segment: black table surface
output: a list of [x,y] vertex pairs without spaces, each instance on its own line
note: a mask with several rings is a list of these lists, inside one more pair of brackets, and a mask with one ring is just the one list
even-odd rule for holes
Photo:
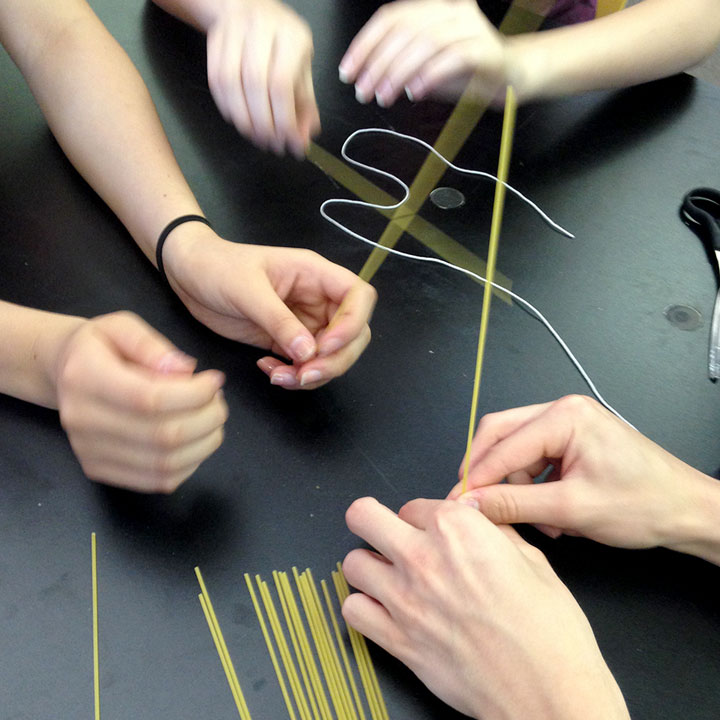
[[[221,339],[194,321],[165,287],[124,230],[64,158],[11,59],[0,56],[0,298],[30,306],[89,316],[124,308],[139,314],[206,366],[225,370],[230,413],[224,446],[172,497],[141,496],[92,484],[82,474],[54,412],[0,396],[0,718],[68,718],[92,714],[90,535],[95,530],[99,542],[102,706],[104,718],[233,717],[236,711],[196,597],[195,565],[202,567],[253,715],[260,719],[286,716],[241,574],[309,566],[322,578],[358,541],[344,525],[344,511],[354,498],[370,494],[395,509],[412,497],[443,497],[453,483],[464,448],[482,292],[479,285],[452,271],[389,257],[372,280],[379,293],[371,346],[349,374],[312,393],[272,388],[254,364],[261,351]],[[576,234],[574,241],[556,235],[519,201],[508,198],[498,265],[515,290],[539,307],[565,338],[609,401],[646,435],[696,467],[715,476],[720,464],[720,387],[707,380],[708,333],[716,280],[699,241],[677,217],[681,197],[691,187],[720,184],[719,90],[683,75],[642,87],[526,106],[519,111],[510,181]],[[97,0],[93,6],[136,63],[148,84],[182,168],[215,227],[230,240],[309,247],[359,272],[370,249],[321,220],[317,208],[326,197],[352,196],[312,164],[260,153],[241,138],[219,117],[206,86],[204,39],[140,0],[121,3]],[[542,548],[582,605],[636,718],[715,719],[720,711],[720,623],[717,568],[663,550],[623,551],[568,537],[551,542],[528,529],[525,536]],[[348,42],[369,12],[369,5],[305,0],[297,4],[315,31],[314,71],[324,130],[317,143],[337,157],[344,137],[359,127],[389,127],[433,141],[449,114],[447,106],[401,102],[390,111],[355,103],[352,89],[337,82],[337,65]],[[486,412],[588,391],[580,377],[545,329],[516,306],[494,301],[479,411]],[[449,172],[442,182],[462,190],[468,200],[460,210],[442,211],[427,202],[420,214],[480,257],[486,256],[493,185]],[[392,718],[453,717],[403,666],[376,650],[377,668]],[[494,171],[502,118],[487,113],[457,157],[461,165]],[[358,152],[412,179],[424,155],[401,141],[373,138],[358,143]],[[694,306],[703,317],[697,330],[683,330],[669,322],[664,311],[671,305]],[[346,214],[360,231],[378,237],[384,226],[377,212]],[[424,252],[416,241],[405,235],[399,248]],[[494,662],[478,648],[478,663]]]

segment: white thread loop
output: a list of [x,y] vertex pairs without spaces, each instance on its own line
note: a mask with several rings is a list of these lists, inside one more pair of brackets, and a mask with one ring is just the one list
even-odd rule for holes
[[[343,144],[341,151],[342,156],[346,161],[355,166],[384,177],[398,184],[404,190],[404,197],[396,203],[388,205],[377,204],[359,200],[336,198],[325,200],[320,207],[320,213],[325,219],[350,236],[388,253],[408,259],[438,264],[460,272],[484,284],[487,279],[469,270],[436,257],[424,256],[403,252],[390,247],[386,247],[350,229],[329,215],[326,209],[332,205],[351,205],[383,210],[393,210],[402,206],[409,198],[410,190],[407,184],[391,173],[363,163],[350,157],[347,153],[347,148],[354,138],[362,134],[385,134],[400,138],[420,145],[432,153],[448,166],[459,173],[484,177],[499,182],[494,175],[481,171],[463,168],[453,164],[429,144],[413,136],[382,128],[362,128],[349,135]],[[507,294],[532,316],[543,324],[560,346],[577,370],[596,399],[607,409],[630,427],[635,427],[609,404],[601,394],[579,361],[559,334],[541,312],[528,301],[510,290],[492,281],[491,286]],[[534,209],[547,224],[557,232],[571,238],[575,238],[572,234],[554,221],[533,202],[520,192],[508,184],[504,183],[507,189]]]

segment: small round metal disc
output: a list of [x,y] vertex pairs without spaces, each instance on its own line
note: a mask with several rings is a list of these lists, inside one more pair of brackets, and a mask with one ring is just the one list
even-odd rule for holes
[[465,204],[465,197],[461,192],[453,188],[447,187],[438,187],[431,192],[429,196],[434,205],[441,209],[452,209],[460,207]]
[[702,322],[702,314],[696,308],[685,305],[671,305],[666,308],[664,312],[665,316],[671,324],[679,329],[689,331],[694,330],[701,326]]

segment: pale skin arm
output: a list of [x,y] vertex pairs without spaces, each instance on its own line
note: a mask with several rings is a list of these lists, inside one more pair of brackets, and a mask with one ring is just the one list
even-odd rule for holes
[[474,92],[484,99],[494,99],[505,85],[512,84],[520,102],[630,85],[661,78],[692,67],[708,56],[720,41],[720,16],[717,0],[689,0],[680,4],[673,0],[647,0],[606,17],[558,29],[505,37],[492,27],[473,0],[400,0],[382,7],[359,32],[340,63],[340,76],[344,81],[355,83],[358,99],[365,103],[375,96],[380,104],[388,106],[406,89],[411,98],[418,100],[433,94],[456,96],[472,76]]
[[218,108],[226,121],[235,125],[239,132],[261,147],[281,154],[288,150],[299,158],[304,157],[310,139],[320,131],[320,120],[314,92],[311,70],[313,47],[312,35],[308,25],[293,9],[278,0],[154,0],[156,4],[185,22],[207,34],[207,61],[209,86]]
[[[0,306],[3,343],[0,349],[1,391],[59,410],[61,422],[85,472],[92,479],[147,492],[171,492],[221,444],[227,409],[220,389],[225,379],[219,371],[194,372],[196,364],[136,316],[122,313],[88,320],[29,310],[5,303]],[[121,219],[146,255],[153,260],[157,235],[171,218],[201,211],[177,166],[145,86],[130,61],[83,0],[7,0],[0,5],[0,39],[24,75],[67,156]],[[228,243],[198,223],[196,233],[183,225],[174,232],[164,257],[169,281],[191,311],[217,332],[279,352],[293,361],[289,366],[272,357],[258,361],[271,380],[286,387],[316,387],[347,369],[361,353],[370,337],[367,323],[376,297],[373,290],[350,272],[310,252]]]
[[221,444],[227,408],[222,395],[223,373],[210,370],[194,374],[196,362],[176,349],[169,341],[131,313],[116,313],[92,319],[49,313],[0,301],[0,391],[27,401],[59,410],[60,420],[85,474],[91,479],[142,492],[172,492]]
[[[84,0],[7,0],[0,5],[0,38],[27,80],[55,136],[72,163],[115,212],[152,263],[158,235],[168,222],[183,214],[203,214],[177,164],[147,90],[136,69]],[[267,356],[257,363],[273,382],[284,387],[312,389],[345,372],[360,355],[371,338],[368,323],[375,301],[375,290],[348,271],[309,252],[228,243],[200,223],[187,223],[172,232],[165,247],[164,258],[169,282],[195,317],[223,336],[272,350],[290,360],[289,364]],[[342,314],[330,325],[334,312],[344,300]]]
[[482,515],[456,502],[418,499],[406,504],[397,515],[370,497],[353,502],[346,515],[349,528],[379,551],[355,549],[344,559],[343,570],[350,584],[360,591],[349,596],[341,609],[346,622],[406,664],[433,693],[461,712],[481,720],[510,720],[516,718],[551,718],[555,720],[629,720],[622,694],[602,657],[586,617],[540,551],[523,540],[512,528],[495,526]]
[[[495,523],[533,523],[553,538],[564,533],[583,536],[610,545],[629,548],[663,547],[694,555],[720,565],[720,482],[692,468],[616,418],[594,400],[581,396],[570,396],[551,403],[514,409],[483,417],[472,445],[468,482],[469,491],[461,498],[461,483],[448,496],[473,505]],[[547,482],[537,485],[531,481],[550,465],[554,468]]]

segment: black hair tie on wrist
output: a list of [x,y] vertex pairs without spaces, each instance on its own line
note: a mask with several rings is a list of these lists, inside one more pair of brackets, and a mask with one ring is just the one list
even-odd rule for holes
[[156,247],[156,262],[159,273],[164,281],[169,284],[164,268],[162,252],[166,239],[173,230],[180,225],[185,223],[194,221],[201,222],[212,228],[211,223],[204,217],[200,215],[188,214],[177,218],[169,223],[164,229],[159,236]]

